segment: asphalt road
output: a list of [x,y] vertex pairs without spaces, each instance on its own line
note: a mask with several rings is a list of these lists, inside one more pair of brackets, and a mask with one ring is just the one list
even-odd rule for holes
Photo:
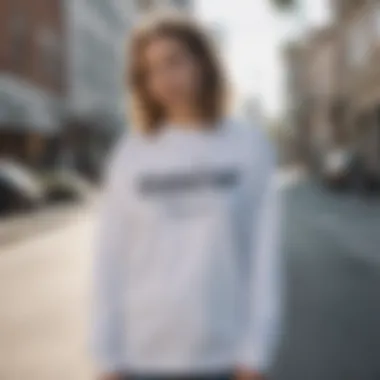
[[284,251],[286,259],[287,277],[287,307],[283,340],[273,378],[279,380],[380,380],[380,201],[373,199],[364,200],[352,194],[333,194],[310,183],[304,183],[285,191],[284,238]]
[[[335,196],[308,183],[302,183],[284,190],[285,211],[284,218],[284,257],[287,275],[287,311],[284,323],[284,334],[273,376],[273,380],[380,380],[380,200],[365,202],[352,195]],[[89,319],[89,283],[91,255],[91,234],[93,222],[92,212],[80,212],[70,225],[0,249],[0,380],[92,380],[92,370],[86,345]]]

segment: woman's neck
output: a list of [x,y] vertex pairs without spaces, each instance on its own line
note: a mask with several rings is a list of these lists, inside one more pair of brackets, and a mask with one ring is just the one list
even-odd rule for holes
[[178,126],[180,128],[188,129],[188,128],[192,129],[197,127],[204,123],[204,119],[201,115],[199,111],[192,109],[184,109],[180,110],[178,109],[174,112],[168,113],[167,122],[170,124]]

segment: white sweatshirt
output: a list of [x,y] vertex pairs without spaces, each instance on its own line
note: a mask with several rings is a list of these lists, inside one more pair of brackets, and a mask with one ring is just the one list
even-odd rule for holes
[[271,147],[258,129],[241,126],[236,122],[230,120],[221,122],[217,130],[205,131],[167,126],[156,137],[130,136],[121,143],[111,165],[96,250],[95,291],[95,347],[98,363],[105,371],[126,371],[136,373],[175,374],[219,372],[242,365],[264,373],[272,361],[279,335],[281,289],[278,244],[278,204],[274,181],[275,162]]

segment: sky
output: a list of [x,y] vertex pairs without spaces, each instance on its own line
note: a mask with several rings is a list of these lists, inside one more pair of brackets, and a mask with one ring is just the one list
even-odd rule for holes
[[325,24],[329,19],[329,9],[327,5],[329,0],[299,0],[302,5],[293,15],[284,16],[275,11],[268,0],[196,0],[197,14],[207,23],[216,24],[225,61],[238,99],[243,100],[250,97],[257,98],[265,113],[271,116],[280,116],[283,111],[285,102],[284,81],[285,74],[282,59],[282,45],[288,41],[301,34],[304,27],[314,25],[319,26]]

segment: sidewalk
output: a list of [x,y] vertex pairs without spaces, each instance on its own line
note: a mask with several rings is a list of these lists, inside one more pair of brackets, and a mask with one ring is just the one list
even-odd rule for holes
[[85,201],[87,202],[64,204],[48,207],[37,211],[6,217],[0,220],[0,252],[7,246],[32,237],[38,234],[43,234],[51,231],[73,221],[92,206],[93,202],[91,201]]

